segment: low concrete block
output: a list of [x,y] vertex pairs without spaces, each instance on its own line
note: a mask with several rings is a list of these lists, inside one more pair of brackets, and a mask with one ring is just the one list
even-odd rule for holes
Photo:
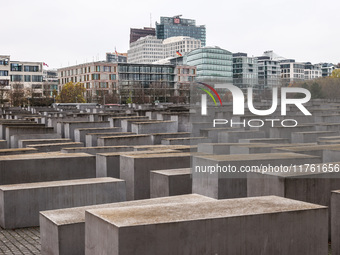
[[193,168],[192,172],[193,178],[192,192],[218,199],[230,198],[247,197],[247,182],[246,173],[250,171],[255,171],[264,167],[281,165],[286,166],[304,164],[322,163],[320,157],[306,155],[294,153],[274,153],[266,154],[260,153],[258,154],[250,154],[245,157],[244,155],[208,155],[194,156],[193,161]]
[[7,185],[0,186],[0,223],[1,227],[8,229],[28,227],[39,225],[39,211],[83,206],[88,205],[125,201],[125,181],[112,178],[91,178],[93,179],[70,180],[66,181],[46,182],[25,184]]
[[152,145],[151,135],[129,135],[125,136],[112,136],[102,137],[98,138],[97,142],[98,146],[120,146],[124,145],[128,146],[135,145]]
[[108,132],[106,133],[90,133],[85,135],[86,148],[87,147],[93,147],[97,146],[97,140],[99,137],[116,136],[122,136],[131,135],[135,135],[135,133],[127,132]]
[[95,156],[83,153],[71,154],[58,153],[54,152],[52,153],[38,153],[17,155],[5,156],[0,156],[0,185],[24,183],[41,182],[63,180],[87,178],[92,178],[96,177],[95,164]]
[[221,143],[238,143],[240,138],[241,139],[259,138],[263,138],[266,136],[265,135],[264,131],[245,130],[241,131],[229,131],[219,132],[218,135],[218,142]]
[[140,207],[113,208],[88,210],[85,214],[85,254],[89,255],[104,254],[121,255],[136,254],[137,250],[139,255],[156,254],[170,255],[175,254],[181,255],[192,254],[237,254],[241,255],[252,254],[270,255],[275,254],[308,254],[312,255],[327,254],[328,250],[327,233],[327,207],[273,196],[263,197],[225,200],[182,204],[152,205]]
[[86,134],[95,133],[106,133],[121,132],[121,128],[117,127],[105,127],[99,128],[101,127],[97,127],[95,128],[78,128],[74,130],[75,142],[82,142],[86,143],[85,138],[86,140]]
[[195,194],[188,195],[185,195],[168,197],[151,199],[125,202],[114,203],[81,207],[63,209],[40,212],[40,224],[41,246],[41,254],[58,255],[85,254],[85,211],[91,209],[127,207],[136,206],[141,206],[157,204],[182,203],[212,201],[212,199],[207,197]]
[[152,122],[148,121],[150,122],[141,122],[131,123],[131,132],[133,132],[137,134],[141,134],[160,133],[171,133],[178,132],[178,122],[176,121],[162,121]]
[[150,171],[150,197],[153,198],[179,195],[190,194],[192,193],[192,189],[191,168],[185,168],[183,169],[171,169],[156,171]]
[[200,143],[211,143],[211,139],[210,138],[202,137],[181,137],[179,138],[166,138],[162,139],[161,144],[164,145],[196,145]]
[[60,143],[42,144],[38,144],[28,145],[27,148],[34,148],[38,150],[38,151],[42,153],[45,152],[53,152],[60,151],[64,148],[73,147],[83,147],[84,145],[83,143],[73,142],[69,142],[67,143]]
[[35,139],[19,140],[18,143],[18,147],[21,148],[26,148],[27,145],[42,144],[60,143],[63,143],[72,142],[71,139],[61,138],[59,139]]
[[332,251],[331,255],[339,255],[340,253],[340,238],[339,240],[340,232],[340,190],[337,189],[332,192],[331,193],[331,221],[331,227],[332,225],[331,232],[331,238],[332,240],[331,245]]
[[185,168],[190,167],[190,161],[191,153],[160,153],[158,154],[141,154],[125,155],[121,155],[120,160],[120,177],[126,181],[127,195],[127,200],[132,200],[145,199],[150,198],[150,171],[155,170],[175,169],[180,168]]

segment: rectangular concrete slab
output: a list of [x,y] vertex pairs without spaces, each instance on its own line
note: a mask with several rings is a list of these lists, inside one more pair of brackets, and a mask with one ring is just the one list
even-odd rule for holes
[[53,152],[51,153],[39,153],[27,154],[4,156],[0,156],[0,185],[37,182],[64,180],[72,179],[91,178],[96,177],[95,162],[95,156],[83,153],[66,154],[64,153]]
[[[87,210],[85,216],[85,230],[86,234],[85,247],[85,254],[89,255],[96,254],[128,255],[137,253],[141,255],[152,254],[176,255],[197,254],[237,254],[241,255],[252,254],[270,255],[275,254],[309,254],[313,255],[326,254],[328,249],[327,234],[327,211],[326,207],[274,196],[264,197],[222,200],[217,201],[182,204],[154,205],[138,207]],[[305,233],[309,233],[306,239]]]
[[90,178],[92,179],[70,180],[65,181],[45,182],[25,184],[4,185],[0,186],[0,195],[2,203],[0,205],[0,223],[1,227],[9,229],[35,226],[39,226],[39,211],[83,206],[88,205],[125,201],[125,181],[112,178]]
[[171,169],[155,171],[150,171],[150,197],[153,198],[169,196],[174,196],[179,195],[188,194],[192,193],[192,187],[191,168],[184,168],[182,169]]
[[40,212],[40,224],[41,250],[42,254],[59,255],[65,254],[70,255],[85,254],[85,211],[90,209],[111,208],[135,206],[143,206],[155,204],[183,203],[210,201],[213,199],[207,197],[195,194],[191,194],[189,195],[185,195],[168,197],[142,200],[125,202],[114,203],[81,207],[63,209]]

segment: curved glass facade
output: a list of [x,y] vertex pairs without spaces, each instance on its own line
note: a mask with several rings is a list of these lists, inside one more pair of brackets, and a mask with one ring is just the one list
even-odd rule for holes
[[197,75],[196,80],[199,81],[225,83],[232,82],[233,78],[233,72],[232,53],[226,50],[216,47],[206,47],[204,48],[196,49],[190,52],[187,56],[186,63],[191,66],[196,66],[197,70]]

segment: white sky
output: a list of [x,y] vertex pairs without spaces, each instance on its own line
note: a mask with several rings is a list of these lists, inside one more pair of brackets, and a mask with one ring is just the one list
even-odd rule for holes
[[201,0],[173,1],[139,0],[98,0],[94,1],[84,0],[19,0],[15,1],[7,0],[0,0],[1,19],[0,42],[0,55],[10,54],[12,60],[36,61],[44,61],[54,68],[95,60],[104,60],[106,52],[113,52],[116,46],[118,52],[126,52],[129,46],[129,33],[131,27],[140,28],[150,25],[150,12],[152,16],[152,26],[155,27],[155,20],[159,21],[159,16],[174,16],[180,14],[185,18],[196,19],[196,25],[206,25],[207,33],[207,45],[218,46],[233,52],[246,52],[250,56],[262,55],[263,51],[270,50],[286,58],[293,58],[297,61],[309,61],[313,63],[324,62],[340,63],[340,41],[339,14],[340,0],[237,0],[233,1]]

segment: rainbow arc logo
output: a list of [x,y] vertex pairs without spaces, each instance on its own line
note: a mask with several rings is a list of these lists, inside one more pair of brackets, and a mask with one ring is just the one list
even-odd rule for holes
[[[201,82],[197,82],[197,83],[202,85],[210,89],[217,97],[219,101],[221,106],[223,106],[222,101],[219,95],[215,89],[211,86],[205,83]],[[215,104],[216,107],[217,103],[214,97],[211,92],[204,88],[198,87],[198,89],[200,89],[205,92],[211,97]]]

